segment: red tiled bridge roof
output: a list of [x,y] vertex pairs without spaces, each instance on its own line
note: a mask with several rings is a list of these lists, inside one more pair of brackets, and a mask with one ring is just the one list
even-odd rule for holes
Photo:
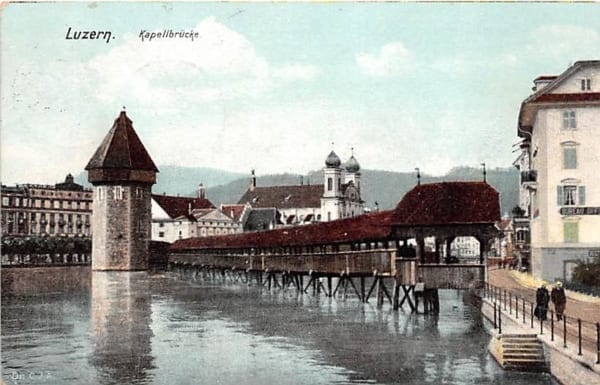
[[473,224],[492,224],[500,219],[499,193],[485,182],[446,182],[419,185],[407,193],[394,210],[378,212],[340,220],[266,231],[200,238],[191,238],[177,241],[171,246],[172,250],[251,248],[295,246],[316,245],[383,240],[390,239],[394,226],[427,226]]
[[388,238],[391,230],[390,221],[393,211],[383,211],[377,213],[367,214],[356,217],[327,222],[278,229],[267,231],[251,232],[221,236],[197,238],[190,238],[177,241],[172,245],[172,249],[178,250],[183,249],[221,249],[255,247],[275,247],[309,245],[317,245],[348,242],[359,240],[375,240]]
[[484,182],[442,182],[444,183],[425,184],[417,186],[408,192],[399,203],[394,211],[392,222],[394,226],[431,226],[473,224],[494,223],[500,219],[499,193],[491,186]]

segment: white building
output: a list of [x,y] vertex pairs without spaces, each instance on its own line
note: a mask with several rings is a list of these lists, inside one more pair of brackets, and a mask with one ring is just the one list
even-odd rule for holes
[[214,209],[208,209],[193,211],[192,214],[194,216],[196,224],[196,236],[201,237],[239,233],[243,231],[242,223],[236,221],[219,209],[212,208]]
[[197,197],[185,197],[153,194],[151,202],[152,224],[152,240],[168,242],[174,242],[175,240],[199,236],[196,217],[192,214],[199,211],[205,214],[204,210],[216,209],[215,207],[205,196],[205,192],[204,187],[200,184]]
[[460,258],[466,258],[466,259],[479,257],[480,251],[480,244],[478,240],[474,237],[470,236],[461,236],[454,238],[451,244],[451,255]]
[[571,270],[577,260],[586,259],[600,252],[600,179],[597,174],[600,164],[600,61],[578,61],[558,76],[541,76],[534,80],[534,93],[523,102],[519,113],[518,134],[523,140],[521,145],[522,153],[516,163],[521,170],[521,205],[530,219],[531,255],[531,270],[535,278],[554,279],[569,279]]

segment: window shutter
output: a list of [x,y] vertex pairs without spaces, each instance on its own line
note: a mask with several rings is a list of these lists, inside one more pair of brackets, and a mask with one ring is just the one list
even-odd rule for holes
[[563,187],[559,185],[558,187],[557,185],[557,205],[562,206],[564,202],[564,196]]
[[578,193],[579,191],[578,201],[578,205],[585,205],[585,186],[579,186]]

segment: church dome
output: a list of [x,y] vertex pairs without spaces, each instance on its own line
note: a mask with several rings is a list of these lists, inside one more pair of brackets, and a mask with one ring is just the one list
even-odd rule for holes
[[348,161],[346,163],[345,167],[346,171],[353,173],[355,173],[359,171],[360,170],[360,166],[358,162],[354,156],[352,155]]
[[334,151],[330,151],[332,152],[326,157],[325,163],[326,167],[331,168],[336,168],[340,167],[341,163],[340,159]]

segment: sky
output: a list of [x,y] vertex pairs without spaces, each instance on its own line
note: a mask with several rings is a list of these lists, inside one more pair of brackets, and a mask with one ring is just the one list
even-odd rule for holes
[[[517,155],[515,151],[517,118],[521,102],[530,94],[534,77],[561,73],[577,60],[600,59],[600,5],[589,3],[233,3],[155,2],[73,3],[14,3],[2,8],[0,29],[1,183],[55,183],[82,171],[123,107],[156,164],[215,168],[246,173],[255,168],[258,175],[277,173],[304,173],[322,168],[332,148],[345,162],[353,151],[362,168],[396,171],[412,171],[417,167],[425,174],[440,175],[457,166],[510,167]],[[141,39],[140,33],[166,30],[198,33],[196,38]],[[67,40],[76,31],[110,31],[111,39]]]

